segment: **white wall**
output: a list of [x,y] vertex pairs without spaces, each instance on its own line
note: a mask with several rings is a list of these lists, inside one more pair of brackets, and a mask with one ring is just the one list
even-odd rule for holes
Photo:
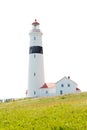
[[[34,96],[38,96],[38,92],[41,87],[43,86],[44,82],[44,70],[43,55],[42,54],[31,54],[29,56],[29,78],[28,83],[29,81],[28,86],[30,95]],[[34,91],[36,91],[36,95],[34,95]],[[35,55],[35,59],[34,56],[34,55]],[[35,77],[34,75],[35,72]]]
[[[29,56],[29,69],[28,84],[28,96],[32,97],[36,97],[39,96],[39,90],[44,84],[44,67],[43,58],[43,54],[39,53],[30,53]],[[33,25],[33,28],[35,28],[31,30],[30,35],[30,47],[33,46],[41,46],[42,48],[42,33],[38,27],[40,26],[37,26],[37,27]]]
[[42,88],[39,90],[39,94],[41,94],[38,96],[55,96],[56,94],[56,89],[54,88]]
[[41,97],[45,96],[49,96],[49,89],[47,88],[40,88],[39,91],[39,96]]
[[[42,46],[42,33],[40,32],[32,32],[34,33],[30,33],[30,46]],[[34,40],[34,36],[36,39],[37,40]]]

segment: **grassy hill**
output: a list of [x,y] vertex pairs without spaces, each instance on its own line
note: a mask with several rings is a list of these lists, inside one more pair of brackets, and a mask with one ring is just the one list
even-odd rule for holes
[[78,94],[68,95],[53,97],[38,98],[34,98],[28,99],[30,98],[15,101],[11,102],[4,103],[0,103],[0,130],[87,130],[87,93],[82,93]]

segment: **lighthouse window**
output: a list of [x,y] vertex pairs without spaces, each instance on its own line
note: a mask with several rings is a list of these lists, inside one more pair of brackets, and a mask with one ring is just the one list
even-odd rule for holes
[[36,95],[36,91],[34,91],[34,95]]
[[34,77],[36,75],[35,71],[34,73]]
[[36,55],[34,53],[34,58],[36,58]]
[[34,37],[34,40],[36,40],[36,37]]

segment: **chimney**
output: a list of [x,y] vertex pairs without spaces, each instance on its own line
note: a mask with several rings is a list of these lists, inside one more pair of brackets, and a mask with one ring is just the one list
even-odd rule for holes
[[70,76],[68,76],[68,79],[70,79]]

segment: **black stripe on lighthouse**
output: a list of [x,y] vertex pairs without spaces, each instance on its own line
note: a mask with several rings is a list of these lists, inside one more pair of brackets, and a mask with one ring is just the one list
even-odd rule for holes
[[43,53],[43,48],[40,46],[31,46],[29,49],[29,54],[36,53],[44,54]]

